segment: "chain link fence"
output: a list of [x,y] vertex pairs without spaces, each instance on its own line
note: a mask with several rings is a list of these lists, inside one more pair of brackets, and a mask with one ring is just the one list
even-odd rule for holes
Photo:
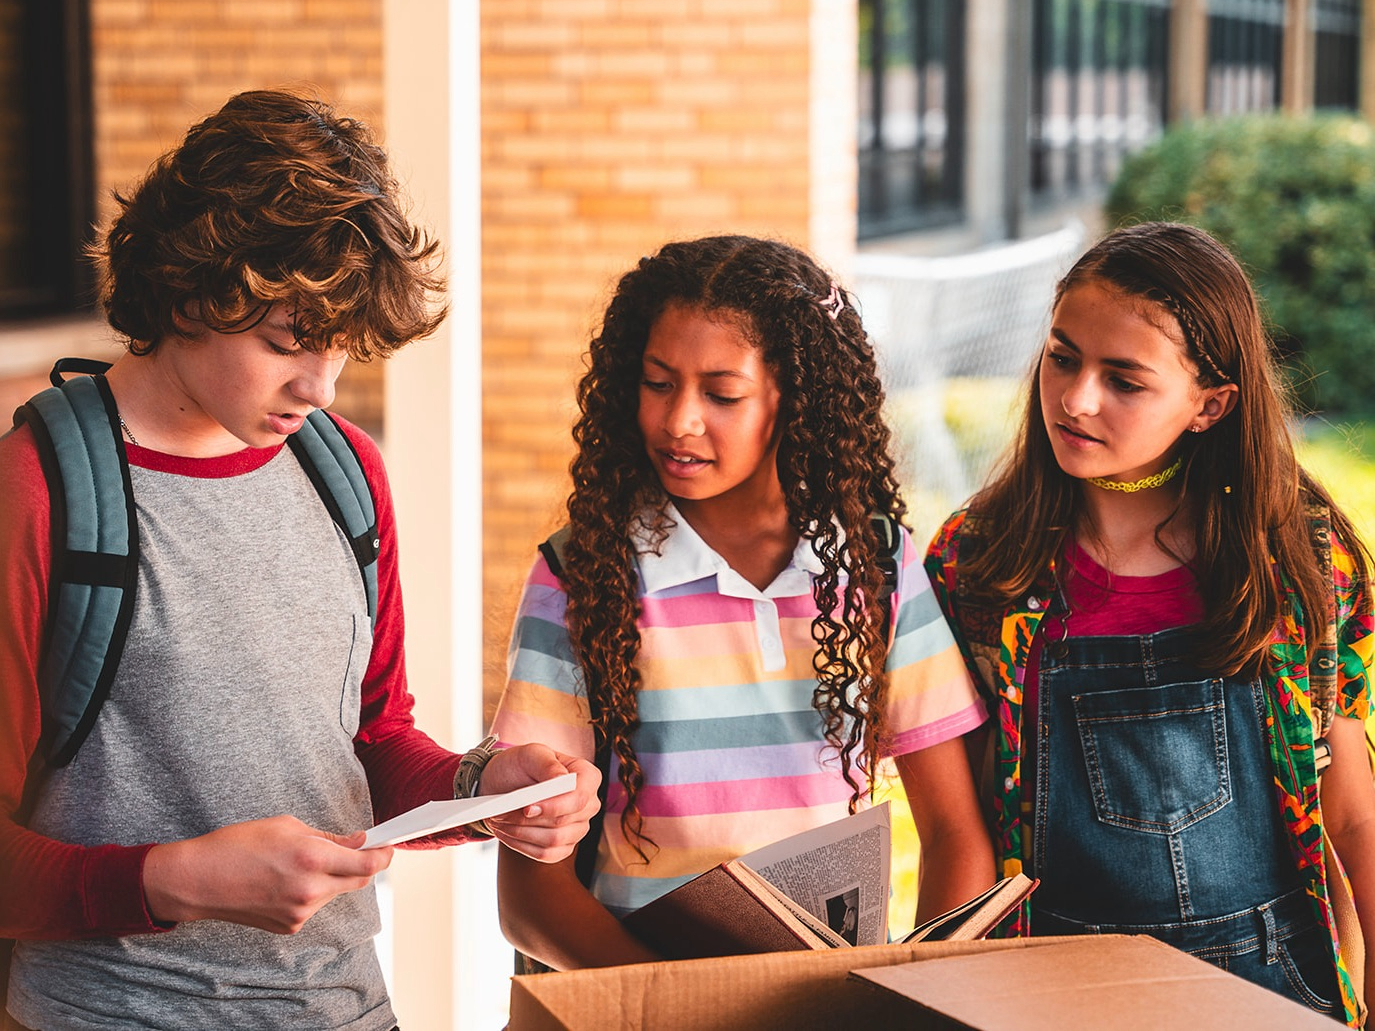
[[901,484],[916,539],[922,544],[945,516],[958,507],[980,486],[1005,447],[1021,413],[1022,386],[1048,330],[1054,286],[1086,246],[1086,227],[1076,222],[1048,235],[951,257],[866,253],[856,256],[853,283],[866,326],[874,342],[887,395],[889,422],[893,429]]

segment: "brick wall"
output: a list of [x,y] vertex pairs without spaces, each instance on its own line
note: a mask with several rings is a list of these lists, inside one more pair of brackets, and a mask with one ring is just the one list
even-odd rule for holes
[[[778,236],[812,248],[842,270],[853,243],[853,0],[486,0],[481,5],[485,573],[487,697],[492,704],[501,685],[506,637],[518,590],[538,539],[560,521],[580,357],[618,274],[669,238],[724,231]],[[132,184],[188,127],[238,90],[271,85],[312,86],[341,109],[380,127],[382,108],[382,0],[91,0],[96,177],[101,218],[110,215],[109,191]],[[336,408],[375,431],[381,428],[380,363],[346,371]]]
[[[219,108],[229,96],[244,89],[285,86],[313,89],[342,111],[364,120],[380,132],[382,111],[382,0],[91,0],[92,80],[98,213],[103,221],[112,213],[111,190],[132,185],[161,153],[175,145],[192,123]],[[381,425],[380,392],[382,364],[349,367],[341,381],[337,409],[375,432]]]
[[[486,658],[488,705],[500,690],[510,618],[537,542],[561,520],[580,357],[618,275],[667,239],[725,231],[777,236],[818,250],[840,265],[854,241],[853,200],[853,69],[845,64],[821,97],[813,47],[844,48],[856,29],[853,0],[504,0],[482,4],[482,196]],[[838,194],[843,196],[819,215],[818,201]],[[813,154],[813,140],[821,140],[829,153]]]

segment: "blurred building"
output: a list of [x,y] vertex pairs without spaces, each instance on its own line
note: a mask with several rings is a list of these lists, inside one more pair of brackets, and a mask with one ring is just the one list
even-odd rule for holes
[[[0,0],[0,407],[9,408],[40,386],[51,358],[64,353],[117,354],[91,307],[91,278],[81,253],[112,200],[190,125],[238,90],[278,84],[308,87],[381,130],[421,215],[449,244],[454,313],[443,331],[387,363],[349,369],[336,407],[383,438],[402,514],[412,676],[423,722],[445,743],[464,748],[500,692],[509,619],[537,542],[560,522],[580,357],[618,274],[669,238],[728,231],[779,236],[813,250],[846,277],[857,248],[948,254],[1037,234],[1096,208],[1121,158],[1174,120],[1242,110],[1340,108],[1375,113],[1375,0]],[[449,1026],[458,1012],[445,980],[459,903],[433,881],[397,902],[398,920],[433,924],[447,945],[411,952],[398,934],[403,1024]]]
[[1369,116],[1375,111],[1375,5],[1359,0],[859,0],[858,236],[862,241],[922,249],[964,249],[997,240],[1022,237],[1060,223],[1068,207],[1093,207],[1100,200],[1125,154],[1152,140],[1173,120],[1256,111],[1360,110]]

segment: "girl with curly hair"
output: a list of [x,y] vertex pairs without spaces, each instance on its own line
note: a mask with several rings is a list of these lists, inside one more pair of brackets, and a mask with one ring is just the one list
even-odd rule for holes
[[[714,865],[776,840],[842,817],[865,800],[880,758],[895,758],[924,847],[918,916],[935,915],[992,883],[992,849],[978,813],[962,736],[986,719],[904,529],[895,553],[881,545],[873,515],[902,518],[873,351],[849,296],[808,256],[788,245],[737,235],[668,244],[621,278],[581,379],[566,544],[558,577],[542,557],[530,573],[514,627],[508,682],[493,730],[504,741],[544,740],[569,754],[591,758],[600,742],[610,750],[610,791],[590,891],[579,882],[572,859],[543,870],[506,849],[500,854],[499,883],[503,929],[521,952],[558,969],[658,959],[616,920]],[[885,603],[883,562],[895,559],[897,585]]]
[[[997,711],[990,774],[996,847],[1004,874],[1023,870],[1041,883],[1015,923],[1020,934],[1146,933],[1335,1017],[1357,1018],[1361,964],[1338,962],[1338,935],[1329,900],[1343,875],[1325,836],[1345,863],[1363,924],[1375,928],[1375,799],[1362,724],[1370,711],[1371,613],[1368,554],[1347,517],[1296,461],[1264,325],[1246,273],[1220,243],[1193,226],[1151,222],[1113,232],[1080,258],[1057,288],[1050,332],[1028,386],[1029,401],[1019,436],[1002,471],[937,533],[926,566],[971,670]],[[1317,789],[1322,735],[1332,760]]]

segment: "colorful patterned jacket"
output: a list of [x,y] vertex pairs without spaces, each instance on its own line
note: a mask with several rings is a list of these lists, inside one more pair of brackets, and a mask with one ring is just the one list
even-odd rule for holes
[[[1024,859],[1021,796],[1022,687],[1031,647],[1052,592],[1055,570],[1049,567],[1023,599],[1001,612],[970,605],[962,593],[959,575],[959,550],[967,509],[949,517],[932,540],[924,565],[972,676],[990,704],[997,733],[992,762],[992,812],[994,843],[1005,876],[1021,871]],[[1313,748],[1320,717],[1310,694],[1303,615],[1282,571],[1277,571],[1294,613],[1277,628],[1270,649],[1270,684],[1265,697],[1272,767],[1281,813],[1296,864],[1319,919],[1330,929],[1348,1021],[1354,1022],[1355,1000],[1345,966],[1337,957],[1336,929],[1329,913],[1327,877]],[[1375,644],[1370,598],[1353,581],[1354,564],[1349,550],[1333,534],[1332,547],[1334,590],[1337,608],[1337,713],[1364,720],[1371,712],[1371,691],[1368,672]],[[1005,930],[1015,936],[1029,933],[1030,907],[1026,904]]]

